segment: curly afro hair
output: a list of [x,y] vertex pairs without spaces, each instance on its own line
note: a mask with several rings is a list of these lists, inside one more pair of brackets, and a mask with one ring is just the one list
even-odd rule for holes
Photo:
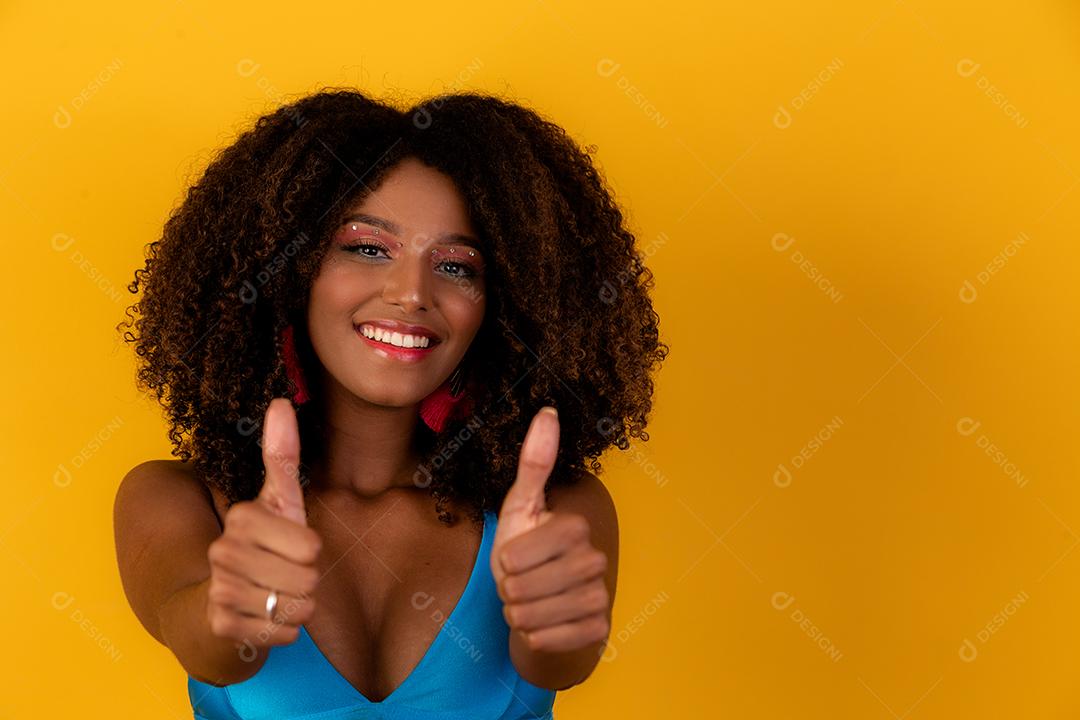
[[[460,191],[485,249],[487,306],[483,323],[469,350],[470,375],[481,379],[470,416],[452,421],[438,434],[419,421],[416,438],[425,458],[423,473],[441,522],[455,522],[445,500],[463,503],[475,522],[487,509],[496,513],[516,474],[518,454],[532,416],[546,403],[560,408],[561,443],[550,485],[576,482],[586,471],[601,472],[598,458],[609,445],[628,450],[630,437],[649,440],[645,428],[653,394],[652,372],[668,354],[648,292],[654,283],[620,211],[589,157],[558,125],[511,101],[474,93],[440,94],[404,110],[351,89],[325,88],[263,116],[215,156],[164,225],[162,237],[146,246],[145,267],[137,269],[127,290],[142,297],[127,308],[123,339],[136,348],[138,389],[155,393],[169,422],[173,456],[192,463],[200,479],[221,491],[230,503],[257,497],[264,473],[257,429],[272,398],[293,395],[282,351],[281,333],[288,324],[302,325],[309,292],[332,234],[350,207],[371,192],[396,162],[411,156],[451,177]],[[302,450],[319,421],[305,404],[298,409]],[[298,332],[297,346],[304,369],[319,361]]]

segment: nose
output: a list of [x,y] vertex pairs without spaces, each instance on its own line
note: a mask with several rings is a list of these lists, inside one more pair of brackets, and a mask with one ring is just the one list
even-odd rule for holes
[[383,291],[383,300],[389,304],[398,305],[406,315],[431,308],[432,304],[429,266],[422,252],[404,252],[394,263],[387,276]]

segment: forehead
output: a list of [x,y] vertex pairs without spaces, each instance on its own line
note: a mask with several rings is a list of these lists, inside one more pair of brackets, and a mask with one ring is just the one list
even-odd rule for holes
[[385,221],[384,229],[395,234],[407,234],[420,233],[434,236],[445,233],[469,235],[475,232],[468,213],[466,200],[451,178],[413,158],[406,158],[388,171],[379,186],[349,207],[347,217],[375,218]]

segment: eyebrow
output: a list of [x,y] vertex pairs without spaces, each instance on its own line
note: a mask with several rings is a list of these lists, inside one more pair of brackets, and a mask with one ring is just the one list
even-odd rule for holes
[[[363,213],[352,213],[344,219],[343,223],[360,222],[378,227],[396,235],[401,235],[401,228],[394,222],[375,216]],[[471,236],[457,233],[443,233],[436,237],[436,242],[443,244],[462,244],[479,250],[482,249],[479,240]]]

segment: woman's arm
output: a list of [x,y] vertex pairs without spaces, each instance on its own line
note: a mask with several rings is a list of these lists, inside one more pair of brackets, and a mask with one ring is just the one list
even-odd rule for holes
[[545,406],[533,417],[520,450],[516,478],[503,499],[491,552],[492,573],[510,631],[509,654],[518,673],[533,685],[558,691],[580,683],[592,673],[604,650],[610,630],[618,566],[618,525],[614,503],[603,483],[586,470],[574,483],[545,489],[556,461],[561,429],[554,406]]
[[[587,534],[590,545],[604,554],[606,561],[601,570],[603,584],[607,591],[603,607],[603,623],[594,615],[585,620],[548,629],[541,633],[553,645],[567,644],[579,646],[573,650],[555,650],[530,647],[524,633],[513,629],[510,636],[510,656],[519,673],[533,684],[550,689],[563,690],[582,682],[590,676],[605,651],[610,630],[617,581],[619,538],[618,522],[615,504],[603,482],[591,473],[585,472],[580,480],[572,485],[554,486],[549,490],[548,507],[550,512],[580,515],[586,519],[589,530]],[[598,631],[602,637],[583,646],[572,639],[574,635],[592,634]],[[539,609],[541,603],[532,606]]]
[[241,655],[235,641],[215,635],[211,630],[207,612],[210,571],[207,548],[222,534],[209,490],[188,471],[171,461],[154,460],[142,463],[131,470],[121,482],[114,503],[114,532],[119,571],[126,596],[137,617],[150,634],[174,653],[185,670],[195,679],[215,685],[231,684],[248,678],[259,670],[267,656],[266,648],[254,649]]

